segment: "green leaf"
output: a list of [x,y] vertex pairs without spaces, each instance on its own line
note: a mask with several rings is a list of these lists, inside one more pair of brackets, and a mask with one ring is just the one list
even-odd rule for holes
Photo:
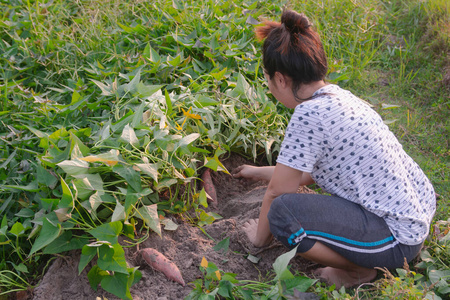
[[221,282],[220,280],[218,294],[227,299],[231,299],[233,298],[232,293],[233,295],[232,290],[234,286],[231,282],[222,280]]
[[159,191],[163,190],[170,187],[178,182],[177,179],[171,178],[164,178],[164,179],[160,181],[156,187],[156,190]]
[[126,124],[122,132],[121,139],[122,140],[136,147],[139,147],[140,144],[138,139],[133,128]]
[[140,74],[142,67],[141,67],[139,68],[138,68],[136,73],[132,80],[128,83],[129,84],[124,85],[124,90],[128,92],[133,93],[137,91],[138,84],[140,83]]
[[219,220],[223,218],[222,216],[214,212],[209,212],[207,213],[216,219],[214,220]]
[[172,102],[171,100],[168,92],[166,88],[165,91],[165,100],[167,108],[166,113],[166,115],[170,116],[172,113]]
[[40,190],[37,181],[33,181],[28,184],[29,185],[24,186],[14,185],[5,185],[1,187],[4,188],[8,190],[20,190],[30,192],[39,192]]
[[407,275],[408,274],[406,270],[405,269],[397,268],[396,271],[400,278],[405,278]]
[[217,159],[222,155],[228,152],[220,148],[217,148],[215,151],[215,158]]
[[192,133],[182,138],[178,143],[178,147],[180,147],[188,145],[193,142],[200,137],[200,134],[198,133]]
[[59,163],[57,165],[63,169],[65,173],[66,173],[72,176],[75,175],[83,174],[87,174],[89,169],[89,163],[85,161],[77,159],[73,160],[66,160]]
[[155,232],[160,236],[161,236],[161,227],[157,210],[157,204],[153,204],[151,205],[145,205],[139,208],[137,213],[136,216],[137,217],[143,220],[147,225],[151,229]]
[[58,205],[59,208],[73,208],[74,206],[74,197],[69,187],[65,181],[62,177],[60,177],[63,194],[61,200]]
[[13,262],[12,264],[13,266],[16,271],[24,273],[28,273],[29,272],[27,266],[22,263],[21,263],[17,265],[16,266]]
[[54,189],[56,185],[58,182],[58,178],[54,175],[52,174],[43,167],[41,165],[37,165],[37,177],[38,183],[39,183],[43,184],[52,189]]
[[434,263],[434,260],[430,253],[429,254],[428,250],[423,250],[422,252],[421,250],[420,256],[421,260],[425,261],[426,262],[430,262]]
[[127,216],[130,212],[132,208],[137,202],[139,199],[139,198],[138,194],[135,193],[133,189],[129,186],[127,189],[124,208]]
[[78,193],[77,195],[79,199],[84,200],[85,200],[91,195],[97,191],[99,191],[103,192],[104,188],[103,185],[103,181],[101,177],[98,173],[94,173],[96,174],[88,174],[74,175],[75,179],[73,181]]
[[99,247],[97,264],[102,270],[118,272],[128,274],[127,263],[125,257],[125,252],[120,244],[116,243],[111,246],[107,245],[103,245]]
[[79,149],[84,156],[88,154],[90,150],[89,149],[88,147],[84,145],[78,137],[71,131],[70,132],[71,142],[71,146],[70,150],[72,153],[73,148],[78,145]]
[[96,191],[95,193],[90,196],[88,201],[83,202],[82,204],[90,214],[94,214],[95,216],[95,212],[99,206],[103,203],[102,196],[105,194],[102,192]]
[[309,278],[305,276],[296,276],[295,278],[289,279],[284,280],[283,282],[287,290],[296,290],[299,292],[306,292],[317,280]]
[[69,230],[65,230],[62,235],[57,238],[46,247],[44,248],[43,253],[46,254],[55,254],[64,252],[76,249],[82,249],[84,245],[88,244],[88,240],[87,238],[83,238],[75,237],[77,238],[72,238],[72,232]]
[[102,279],[101,283],[101,287],[108,292],[113,294],[118,297],[122,299],[132,299],[129,289],[130,288],[128,280],[129,280],[129,275],[127,274],[119,273],[115,273],[112,275],[106,276]]
[[62,230],[60,224],[57,224],[56,226],[49,222],[47,218],[44,218],[42,228],[39,236],[35,241],[30,252],[29,256],[33,255],[32,254],[46,246],[55,240],[60,234]]
[[48,134],[34,128],[29,126],[24,125],[24,127],[25,127],[33,133],[33,134],[42,139],[50,137],[49,136]]
[[198,225],[201,226],[209,224],[212,224],[216,219],[215,214],[211,212],[206,213],[204,210],[200,210],[200,213]]
[[172,7],[180,11],[184,10],[185,8],[182,1],[174,0],[172,0]]
[[130,287],[137,283],[142,278],[142,274],[141,273],[138,269],[138,267],[133,267],[135,268],[130,268],[128,269],[129,275],[128,283]]
[[126,181],[136,192],[140,192],[142,191],[141,180],[140,174],[131,167],[126,167],[120,164],[118,164],[113,167],[113,171],[119,175],[126,180]]
[[[6,200],[2,200],[4,201],[0,208],[0,215],[7,209],[10,203],[12,203],[13,198],[13,194],[11,194]],[[2,221],[3,222],[5,222],[7,214],[4,214]],[[7,226],[5,225],[3,225],[3,223],[1,227]]]
[[215,79],[219,81],[220,80],[222,79],[227,71],[227,68],[226,68],[222,69],[222,70],[218,72],[212,73],[211,74]]
[[197,107],[201,108],[209,106],[219,105],[221,103],[209,97],[203,95],[199,95],[194,103]]
[[246,93],[250,88],[250,86],[244,77],[240,72],[238,75],[238,80],[236,86],[234,90],[237,94],[242,95],[246,95]]
[[16,222],[9,231],[9,233],[13,234],[14,236],[18,237],[24,233],[25,232],[25,228],[22,223],[18,222]]
[[130,27],[129,27],[118,22],[117,21],[117,25],[123,29],[126,33],[133,33],[134,30]]
[[424,300],[442,300],[442,298],[440,296],[436,295],[434,291],[430,291],[429,293],[428,291],[423,299]]
[[145,57],[149,58],[150,61],[154,63],[156,63],[160,61],[161,59],[159,55],[150,45],[150,43],[149,42],[145,48],[143,53]]
[[297,247],[295,247],[295,248],[286,253],[283,254],[278,257],[275,261],[273,265],[274,270],[276,274],[275,280],[284,279],[288,279],[293,277],[292,272],[291,274],[287,267],[291,259],[296,255],[297,251]]
[[450,294],[450,285],[447,281],[441,280],[442,281],[442,285],[438,287],[437,291],[438,293],[443,295]]
[[217,170],[219,166],[219,164],[217,160],[215,159],[209,159],[209,160],[206,158],[204,159],[208,161],[204,164],[204,167],[207,167],[215,171],[217,171]]
[[172,220],[168,218],[164,218],[161,222],[162,225],[164,225],[164,230],[173,231],[177,230],[178,226],[177,224],[172,221]]
[[230,240],[229,236],[218,243],[213,247],[214,250],[218,252],[221,250],[222,250],[222,252],[226,254],[227,253],[229,249]]
[[95,228],[89,231],[88,232],[98,240],[101,241],[107,241],[111,243],[111,244],[115,244],[118,243],[118,236],[120,233],[122,229],[122,222],[118,221],[114,222],[106,223]]
[[24,208],[19,211],[19,212],[15,214],[15,216],[27,218],[33,217],[35,214],[36,213],[32,210],[28,208]]
[[246,21],[247,24],[256,25],[258,25],[260,22],[254,18],[253,19],[252,15],[249,15]]
[[49,138],[55,140],[55,141],[59,140],[63,140],[63,138],[67,137],[69,134],[65,128],[63,127],[61,127],[61,128],[57,130],[50,135],[49,134]]
[[130,238],[130,239],[134,239],[135,237],[134,233],[135,227],[135,222],[133,218],[132,223],[132,224],[127,221],[123,223],[122,235],[123,235]]
[[60,201],[60,199],[45,198],[41,198],[40,201],[40,205],[41,203],[42,208],[48,212],[54,210]]
[[137,86],[137,92],[139,96],[143,98],[147,98],[151,96],[165,86],[163,85],[145,85],[144,83],[140,82]]
[[428,276],[432,284],[437,283],[436,285],[439,286],[444,286],[441,284],[446,284],[446,286],[448,286],[445,281],[447,279],[449,279],[450,281],[450,270],[431,270],[428,272]]
[[111,218],[111,221],[114,222],[118,221],[122,221],[126,220],[127,217],[124,206],[123,207],[117,199],[113,214]]
[[135,128],[137,126],[142,123],[143,119],[143,115],[144,109],[146,106],[146,104],[144,100],[139,106],[138,108],[135,112],[133,119],[131,123],[131,128]]
[[204,188],[203,187],[199,194],[199,204],[205,207],[206,208],[208,207],[207,196],[206,192]]
[[150,43],[147,43],[147,44],[142,53],[143,56],[146,57],[150,57],[150,47],[151,49]]
[[181,61],[181,53],[172,59],[169,58],[171,58],[170,54],[167,58],[167,62],[174,67],[178,67],[176,66],[180,65]]
[[98,286],[101,282],[104,277],[109,276],[109,273],[99,268],[98,265],[94,265],[88,273],[88,278],[90,285],[93,290],[97,291]]
[[120,120],[115,123],[114,122],[111,126],[111,129],[114,133],[120,131],[118,130],[123,130],[124,126],[131,123],[134,117],[134,112],[130,111],[125,115],[120,119]]
[[154,164],[146,163],[144,164],[137,164],[135,165],[138,169],[151,177],[156,182],[158,182],[158,164]]
[[238,292],[242,298],[242,299],[247,300],[251,300],[255,299],[253,295],[253,291],[249,289],[248,290],[246,289],[238,289]]
[[106,85],[96,80],[92,79],[90,80],[95,84],[101,89],[102,93],[102,95],[108,96],[113,95],[113,92],[111,87],[112,86]]
[[84,247],[83,245],[82,252],[80,257],[80,261],[78,265],[78,273],[80,274],[90,261],[94,258],[97,253],[97,247],[89,246],[91,245],[85,245]]
[[8,165],[15,156],[16,156],[17,150],[14,150],[4,162],[0,165],[0,169],[4,169],[6,170],[8,166]]

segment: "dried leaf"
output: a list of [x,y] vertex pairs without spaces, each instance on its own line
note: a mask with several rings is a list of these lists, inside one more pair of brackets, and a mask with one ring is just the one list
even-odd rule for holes
[[208,262],[205,257],[202,257],[201,263],[201,267],[206,268],[208,267]]

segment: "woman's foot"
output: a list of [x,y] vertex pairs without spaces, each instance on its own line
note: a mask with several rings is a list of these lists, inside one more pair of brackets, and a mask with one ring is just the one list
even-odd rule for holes
[[349,271],[341,269],[328,267],[317,269],[314,273],[315,275],[322,279],[330,285],[335,284],[338,289],[343,286],[347,288],[369,282],[375,279],[378,272],[374,269],[361,268],[356,271]]

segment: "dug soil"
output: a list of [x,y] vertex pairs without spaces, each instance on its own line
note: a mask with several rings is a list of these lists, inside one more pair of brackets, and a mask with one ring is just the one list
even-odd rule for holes
[[[211,224],[201,227],[205,232],[180,217],[170,217],[179,226],[175,231],[163,230],[162,237],[152,233],[149,238],[139,245],[140,250],[147,247],[156,249],[177,265],[187,285],[183,286],[170,280],[163,274],[147,265],[137,253],[138,247],[125,248],[127,261],[130,267],[138,266],[142,274],[142,279],[130,289],[133,299],[149,299],[154,300],[177,299],[183,299],[192,291],[194,280],[202,278],[202,273],[199,268],[202,258],[205,257],[208,262],[213,262],[221,271],[235,273],[238,280],[246,280],[267,281],[273,276],[272,265],[277,257],[288,250],[283,246],[274,240],[267,248],[256,248],[251,245],[242,230],[242,226],[247,220],[258,217],[260,204],[266,189],[266,183],[235,179],[223,172],[212,172],[211,176],[217,193],[217,204],[209,206],[207,210],[212,211],[224,217]],[[29,295],[28,299],[41,300],[90,299],[119,299],[113,295],[106,292],[99,286],[97,292],[91,288],[87,278],[88,267],[79,276],[77,271],[80,253],[75,251],[55,259],[39,284]],[[291,262],[292,269],[308,274],[317,266],[296,256]],[[229,172],[243,163],[252,164],[240,156],[233,155],[222,162]],[[225,254],[223,250],[216,251],[212,248],[225,238],[229,238],[229,249]],[[251,262],[248,258],[249,254],[260,259],[257,263]],[[313,192],[305,188],[304,192]]]

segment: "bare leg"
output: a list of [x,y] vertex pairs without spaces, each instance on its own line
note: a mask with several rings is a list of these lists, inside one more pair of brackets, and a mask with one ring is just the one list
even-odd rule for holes
[[319,269],[314,273],[331,284],[335,284],[338,289],[342,286],[350,287],[364,283],[369,282],[375,278],[377,273],[375,269],[370,269],[356,265],[330,248],[319,242],[316,242],[314,246],[308,251],[304,253],[299,253],[300,256],[320,264],[328,266],[328,267]]

